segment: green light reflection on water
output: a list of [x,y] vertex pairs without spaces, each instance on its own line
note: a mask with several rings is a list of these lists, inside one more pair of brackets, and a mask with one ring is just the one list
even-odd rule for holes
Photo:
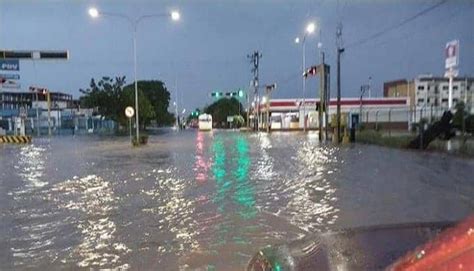
[[242,136],[238,136],[236,137],[237,163],[237,167],[234,173],[237,183],[236,189],[234,197],[235,202],[243,207],[239,212],[241,216],[245,219],[250,219],[256,216],[255,200],[255,193],[253,185],[249,185],[249,178],[248,178],[251,161],[249,155],[249,148],[248,144],[247,139]]
[[[234,214],[238,214],[243,220],[248,220],[254,218],[257,212],[255,206],[255,193],[254,188],[249,181],[249,173],[251,162],[249,155],[249,144],[246,137],[239,135],[232,137],[232,144],[227,144],[230,142],[224,142],[223,135],[219,135],[214,138],[212,146],[213,160],[212,170],[216,185],[216,193],[213,201],[217,206],[217,211],[226,217],[230,217]],[[217,239],[213,246],[221,246],[226,244],[228,240],[240,245],[248,244],[250,242],[241,236],[244,231],[253,230],[252,226],[236,229],[231,229],[237,227],[232,222],[228,221],[217,225],[216,235]],[[235,212],[228,208],[233,201],[237,206]],[[227,147],[230,152],[225,152]],[[231,159],[227,159],[228,154]],[[229,235],[234,232],[233,236]]]

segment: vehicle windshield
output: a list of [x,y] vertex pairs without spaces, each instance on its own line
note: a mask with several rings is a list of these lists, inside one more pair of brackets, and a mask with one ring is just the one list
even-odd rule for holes
[[[114,1],[0,0],[0,270],[112,269],[149,270],[245,270],[253,262],[278,271],[277,257],[300,261],[299,255],[313,255],[298,245],[312,243],[344,255],[343,248],[332,241],[362,235],[356,256],[365,255],[376,230],[422,223],[434,234],[421,238],[395,231],[383,236],[410,242],[395,253],[381,249],[372,259],[384,257],[383,268],[474,212],[474,1],[406,0],[381,1],[319,0],[268,1],[228,0],[182,1],[118,0]],[[331,263],[333,270],[351,270],[351,265]],[[286,247],[283,254],[267,252]]]

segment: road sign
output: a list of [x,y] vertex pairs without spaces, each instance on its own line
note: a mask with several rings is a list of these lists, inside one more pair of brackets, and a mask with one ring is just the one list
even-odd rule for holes
[[135,112],[134,113],[134,108],[129,106],[128,107],[127,106],[125,110],[125,114],[128,118],[132,118],[133,117]]
[[11,59],[13,60],[0,60],[0,70],[13,71],[19,71],[19,60]]
[[18,74],[0,74],[0,78],[3,78],[7,80],[18,80],[20,79],[20,75]]
[[445,49],[445,68],[448,69],[458,66],[459,62],[459,42],[458,40],[454,40],[447,43]]

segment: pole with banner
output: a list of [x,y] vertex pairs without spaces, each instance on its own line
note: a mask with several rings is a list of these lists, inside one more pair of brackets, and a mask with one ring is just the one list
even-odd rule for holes
[[458,75],[458,70],[454,69],[459,65],[459,40],[454,40],[447,43],[445,49],[445,70],[446,68],[445,77],[449,77],[449,85],[448,102],[448,106],[449,110],[451,110],[453,106],[453,78]]

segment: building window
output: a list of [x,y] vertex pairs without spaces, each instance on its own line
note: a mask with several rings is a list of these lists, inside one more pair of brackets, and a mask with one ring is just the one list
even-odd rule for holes
[[416,89],[420,90],[424,90],[424,86],[418,86],[418,88]]
[[445,85],[441,88],[444,90],[448,90],[449,89],[447,85]]
[[458,101],[458,99],[454,98],[453,101],[453,103],[457,103]]
[[454,87],[453,85],[453,90],[458,90],[458,86],[456,84]]
[[448,99],[447,98],[443,98],[442,100],[443,104],[444,102],[448,102]]
[[420,103],[424,103],[424,99],[423,98],[421,98],[419,99],[418,100],[419,105]]

